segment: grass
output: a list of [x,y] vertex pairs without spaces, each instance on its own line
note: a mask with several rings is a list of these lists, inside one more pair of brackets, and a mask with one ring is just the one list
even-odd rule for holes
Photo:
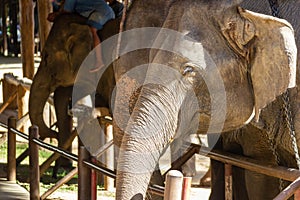
[[[42,194],[55,185],[56,182],[65,176],[68,172],[73,169],[66,169],[60,168],[57,174],[57,178],[52,178],[52,172],[54,163],[52,163],[51,167],[45,172],[41,178],[40,185],[40,193]],[[18,184],[25,188],[29,191],[29,185],[28,181],[29,173],[29,159],[27,156],[20,164],[17,168],[17,179]],[[77,181],[78,177],[76,174],[69,182],[61,186],[57,191],[63,193],[77,193],[78,188]],[[7,144],[5,141],[0,147],[0,164],[6,169],[7,155]],[[47,151],[49,150],[40,149],[39,154],[39,163],[41,164],[51,156],[53,152]],[[16,153],[17,157],[23,153],[28,147],[28,144],[23,142],[17,142],[16,149]],[[101,196],[108,197],[113,197],[116,195],[112,192],[104,191],[104,187],[98,184],[97,188],[98,192],[101,191]],[[73,167],[77,165],[77,163],[73,163]]]
[[[42,193],[51,188],[57,181],[65,176],[71,169],[66,170],[62,168],[61,167],[58,171],[57,178],[53,178],[52,176],[52,172],[54,164],[53,162],[51,166],[46,172],[45,172],[41,178],[40,187],[41,185],[41,191]],[[29,173],[29,157],[27,156],[20,164],[17,168],[17,174],[18,184],[22,185],[24,187],[28,190],[29,190],[29,185],[28,181]],[[60,187],[58,191],[62,192],[66,191],[71,192],[77,191],[77,175],[76,175],[66,184],[65,184],[61,187]],[[2,163],[6,163],[7,161],[7,143],[3,143],[0,147],[0,159]],[[46,160],[52,155],[52,152],[50,152],[46,150],[40,150],[39,153],[39,164],[41,164]],[[16,155],[17,157],[23,153],[28,147],[28,143],[17,142],[16,149]]]

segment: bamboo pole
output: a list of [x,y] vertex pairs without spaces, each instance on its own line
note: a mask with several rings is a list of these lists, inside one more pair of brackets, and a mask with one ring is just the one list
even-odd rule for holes
[[30,175],[30,200],[38,200],[40,199],[39,180],[40,182],[39,163],[39,146],[32,140],[34,139],[38,139],[39,135],[38,131],[38,127],[34,125],[29,128],[29,149],[30,153],[29,162],[30,167],[29,171]]
[[8,165],[7,180],[10,181],[16,181],[16,134],[11,131],[11,128],[16,128],[16,119],[11,117],[8,120],[8,150],[7,148],[8,154],[7,161]]

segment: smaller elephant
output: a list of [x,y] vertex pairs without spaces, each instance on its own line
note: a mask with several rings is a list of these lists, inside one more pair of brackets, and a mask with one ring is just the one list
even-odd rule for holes
[[[66,13],[60,15],[56,18],[48,37],[41,55],[42,59],[39,67],[33,79],[29,99],[29,114],[31,122],[39,127],[41,139],[48,138],[57,138],[60,148],[70,136],[72,127],[71,120],[69,115],[74,81],[75,81],[78,69],[80,68],[81,64],[93,48],[93,40],[88,25],[86,25],[86,18],[80,16],[76,14]],[[109,67],[104,73],[103,78],[99,81],[97,99],[97,106],[104,107],[109,107],[110,97],[112,89],[115,84],[113,68]],[[51,93],[54,93],[54,103],[58,129],[59,133],[47,126],[44,121],[43,114],[46,101]],[[101,39],[104,40],[112,35],[117,34],[119,30],[120,17],[116,19],[109,21],[99,33]],[[70,165],[69,161],[64,161],[65,165]],[[82,94],[77,100],[83,98],[85,94]],[[88,84],[88,80],[83,84]],[[106,49],[108,52],[113,50]],[[86,94],[90,92],[86,90]]]

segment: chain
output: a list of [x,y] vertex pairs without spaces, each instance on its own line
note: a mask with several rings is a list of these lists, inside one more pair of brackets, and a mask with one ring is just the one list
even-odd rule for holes
[[[284,111],[287,124],[287,129],[288,127],[289,132],[292,142],[292,146],[297,164],[299,171],[300,169],[300,161],[299,152],[296,139],[294,124],[293,123],[294,121],[292,116],[290,103],[289,96],[289,90],[288,90],[282,95],[283,105]],[[278,4],[277,0],[269,0],[269,3],[272,11],[272,15],[275,17],[279,17],[279,13]]]
[[300,161],[299,152],[296,139],[295,130],[293,122],[289,97],[289,91],[287,90],[283,95],[282,97],[283,101],[283,107],[285,111],[285,114],[287,125],[290,135],[292,142],[292,146],[295,156],[295,157],[297,164],[299,170],[300,168]]
[[[284,113],[287,125],[291,139],[292,147],[294,152],[297,165],[299,170],[300,170],[300,161],[299,152],[296,139],[294,124],[293,122],[294,122],[291,111],[291,107],[289,97],[289,90],[287,90],[282,96]],[[278,1],[276,0],[268,0],[272,11],[272,15],[275,17],[279,17],[279,8]],[[271,149],[275,158],[276,161],[279,165],[280,159],[274,143],[274,137],[268,136],[271,145]],[[283,188],[283,181],[284,180],[280,179],[280,190],[284,189]]]
[[[280,165],[280,157],[277,150],[276,151],[277,145],[275,143],[275,136],[271,131],[267,131],[266,136],[268,139],[269,145],[270,143],[270,148],[275,159],[276,164],[279,165]],[[279,189],[281,192],[284,188],[284,183],[283,179],[279,179]]]

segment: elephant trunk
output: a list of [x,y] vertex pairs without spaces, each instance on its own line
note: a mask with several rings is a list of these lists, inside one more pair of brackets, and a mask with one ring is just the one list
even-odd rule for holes
[[184,98],[173,90],[167,87],[154,85],[149,84],[143,87],[131,115],[127,126],[124,132],[120,149],[117,171],[117,183],[116,198],[117,200],[144,199],[151,176],[154,171],[160,157],[162,153],[174,136],[177,128],[179,110]]
[[30,119],[32,124],[37,125],[39,128],[39,133],[41,138],[54,138],[58,137],[56,131],[52,130],[45,124],[43,116],[44,107],[46,103],[49,96],[53,90],[50,86],[51,84],[51,76],[47,73],[45,77],[42,71],[38,71],[34,78],[31,88],[30,92],[29,101],[29,113]]

